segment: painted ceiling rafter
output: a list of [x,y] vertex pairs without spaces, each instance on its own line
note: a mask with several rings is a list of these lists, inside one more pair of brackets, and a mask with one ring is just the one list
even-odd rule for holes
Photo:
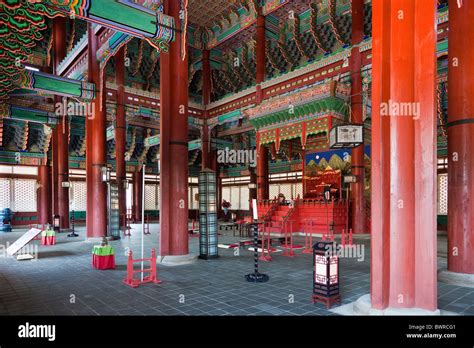
[[338,25],[336,17],[336,8],[335,4],[336,0],[328,0],[328,9],[329,21],[329,25],[332,30],[333,34],[334,34],[337,41],[341,46],[345,45],[345,43],[342,38]]
[[309,57],[301,41],[300,30],[300,21],[299,16],[295,16],[294,18],[293,29],[293,35],[296,46],[302,57],[307,60]]
[[52,9],[61,13],[65,16],[76,17],[80,19],[118,31],[128,35],[146,40],[148,42],[159,51],[163,50],[167,51],[169,42],[175,41],[175,27],[174,18],[129,1],[101,0],[46,0],[44,3]]

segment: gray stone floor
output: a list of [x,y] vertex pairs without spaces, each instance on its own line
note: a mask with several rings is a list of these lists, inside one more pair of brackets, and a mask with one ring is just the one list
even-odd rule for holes
[[[263,284],[250,284],[245,281],[244,275],[253,271],[253,252],[241,248],[239,256],[235,256],[233,250],[219,249],[220,259],[207,261],[199,260],[195,264],[173,267],[158,265],[158,275],[163,284],[146,284],[134,289],[122,284],[125,274],[127,248],[132,248],[136,259],[140,253],[140,229],[132,230],[133,237],[111,242],[116,251],[116,269],[105,271],[94,270],[91,265],[91,243],[84,242],[85,228],[78,227],[80,238],[67,238],[65,233],[60,234],[56,246],[39,246],[38,259],[33,261],[20,261],[6,256],[3,249],[7,242],[13,243],[25,230],[0,234],[0,309],[0,315],[335,315],[320,304],[312,304],[312,257],[297,251],[296,258],[287,258],[275,252],[273,261],[267,263],[261,262],[261,271],[270,276],[270,282]],[[370,240],[362,236],[355,241],[365,246],[365,259],[361,263],[355,259],[342,258],[340,262],[340,281],[343,304],[352,302],[369,291]],[[467,315],[474,315],[474,289],[458,287],[439,283],[439,308]],[[151,235],[145,236],[145,257],[149,257],[151,248],[157,248],[158,225],[151,225]],[[224,235],[220,237],[220,243],[236,242],[241,238]],[[190,238],[190,250],[197,253],[198,238]],[[440,268],[446,263],[445,257],[439,255]],[[441,236],[439,243],[444,243]],[[301,239],[294,243],[302,243]]]

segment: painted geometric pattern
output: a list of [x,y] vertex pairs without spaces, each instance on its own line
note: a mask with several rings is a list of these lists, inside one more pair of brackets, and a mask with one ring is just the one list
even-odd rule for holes
[[87,191],[86,182],[84,181],[73,181],[71,185],[70,192],[70,200],[71,204],[70,209],[76,211],[86,211],[87,201]]
[[10,205],[11,195],[11,180],[9,179],[0,179],[0,209],[9,208],[11,209],[11,203]]
[[235,210],[239,209],[240,210],[249,210],[249,190],[247,186],[238,185],[240,186],[234,185],[236,186],[223,186],[222,191],[222,199],[227,201],[231,203],[231,208],[229,209]]
[[438,215],[447,215],[448,209],[448,178],[447,174],[439,174],[438,177]]
[[13,211],[24,212],[37,212],[36,187],[36,180],[26,179],[12,179],[13,187],[13,199],[14,205],[12,209]]
[[300,183],[292,183],[286,184],[270,184],[270,191],[269,195],[271,199],[275,197],[278,197],[279,193],[284,195],[286,199],[294,199],[298,197],[298,194],[301,198],[303,196],[302,189],[302,184]]
[[151,184],[146,184],[145,187],[145,210],[149,210],[153,211],[155,210],[159,210],[160,198],[160,188],[158,183],[157,185]]

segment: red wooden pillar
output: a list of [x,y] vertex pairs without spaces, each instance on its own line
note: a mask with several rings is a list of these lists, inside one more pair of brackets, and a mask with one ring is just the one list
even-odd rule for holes
[[164,5],[164,13],[174,17],[177,29],[175,41],[170,46],[169,53],[162,53],[160,57],[160,109],[160,158],[161,162],[160,185],[160,256],[172,255],[188,255],[188,178],[189,174],[188,165],[188,53],[182,61],[182,38],[180,13],[181,9],[181,1],[165,0]]
[[257,169],[256,167],[257,174],[257,200],[269,199],[269,171],[268,152],[268,148],[261,145],[259,147],[257,154]]
[[474,146],[474,86],[473,82],[474,72],[474,47],[465,44],[474,40],[474,30],[472,26],[472,20],[474,13],[474,3],[470,1],[464,1],[462,7],[458,8],[457,1],[449,1],[449,59],[448,78],[449,84],[448,145],[448,270],[453,272],[474,274],[474,157],[472,153]]
[[[53,213],[60,216],[60,226],[63,228],[69,228],[69,201],[68,188],[62,188],[62,182],[68,180],[68,124],[67,126],[64,117],[57,125],[53,131],[52,140],[52,177],[53,199]],[[54,18],[52,31],[53,39],[53,73],[58,74],[57,68],[66,55],[66,19],[63,17]],[[55,103],[62,103],[62,98],[55,96]]]
[[58,130],[57,134],[58,168],[58,180],[57,184],[58,190],[58,213],[60,217],[60,228],[69,229],[69,187],[63,187],[63,183],[69,183],[69,121],[67,117],[64,117],[58,125],[56,126]]
[[203,55],[202,62],[203,84],[202,89],[203,103],[206,107],[210,102],[211,92],[211,77],[210,54],[210,50],[206,49],[202,51],[202,57]]
[[106,165],[106,95],[105,91],[101,85],[101,73],[98,61],[96,57],[96,53],[99,46],[99,38],[94,32],[94,28],[88,23],[88,76],[89,82],[94,83],[96,87],[96,97],[93,103],[93,116],[86,119],[86,170],[87,192],[87,204],[86,221],[87,237],[94,238],[105,236],[107,231],[107,197],[106,184],[102,179],[102,170]]
[[[203,57],[202,62],[203,80],[202,95],[205,109],[210,102],[211,88],[211,80],[210,57],[210,50],[203,50],[202,53]],[[211,135],[207,121],[208,116],[209,118],[208,110],[204,110],[205,118],[206,118],[203,126],[201,139],[202,141],[202,169],[211,168],[211,162],[212,156],[211,154],[212,148],[210,144]]]
[[125,105],[126,102],[125,97],[125,90],[124,86],[125,80],[125,51],[122,47],[116,54],[115,58],[117,93],[117,108],[115,128],[116,163],[116,180],[118,188],[119,212],[121,226],[126,223],[125,219],[123,218],[127,212],[126,209],[126,188],[123,186],[126,181],[126,165],[125,161],[126,141],[126,128]]
[[259,104],[264,100],[263,91],[261,85],[265,80],[265,65],[266,47],[265,24],[265,16],[261,13],[261,9],[259,9],[259,13],[257,18],[257,22],[256,47],[256,103]]
[[136,168],[133,174],[133,204],[132,202],[133,220],[136,222],[142,222],[142,207],[143,183],[143,166],[141,169]]
[[[390,307],[407,308],[416,307],[432,311],[437,308],[436,221],[436,120],[435,109],[436,63],[436,0],[373,0],[373,64],[372,167],[371,303],[374,308],[383,309]],[[406,115],[388,107],[389,100],[409,111]]]
[[[264,98],[261,85],[265,80],[265,65],[266,47],[265,24],[265,16],[261,13],[261,9],[260,7],[257,19],[256,48],[256,104],[261,104]],[[268,152],[268,148],[260,145],[257,140],[257,166],[256,170],[257,182],[257,200],[269,199],[269,175]]]
[[43,225],[52,223],[51,200],[51,167],[43,164],[38,167],[38,182],[40,186],[39,191],[38,221],[39,224]]
[[202,144],[201,153],[202,158],[201,161],[201,168],[203,169],[210,168],[213,166],[212,161],[213,158],[212,153],[211,136],[209,128],[207,121],[207,119],[205,119],[202,127],[201,140]]
[[[352,174],[357,177],[357,182],[351,184],[352,194],[352,225],[353,233],[363,233],[367,232],[365,226],[365,204],[364,189],[365,185],[364,180],[365,173],[364,164],[364,144],[352,149]],[[360,51],[358,46],[352,48],[350,60],[351,74],[351,112],[352,122],[358,124],[363,124],[363,109],[362,86],[362,78],[361,73],[362,61]],[[356,45],[363,41],[364,34],[364,0],[352,0],[352,44]]]
[[250,203],[251,203],[253,199],[257,199],[257,187],[256,189],[257,183],[257,177],[256,168],[254,167],[250,167],[250,184],[256,185],[255,186],[255,188],[250,188],[249,191],[249,197]]

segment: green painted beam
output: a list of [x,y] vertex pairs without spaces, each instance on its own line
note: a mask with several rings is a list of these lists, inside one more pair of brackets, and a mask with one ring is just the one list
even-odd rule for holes
[[35,109],[20,107],[11,105],[7,105],[3,112],[0,111],[0,117],[7,119],[29,122],[44,124],[52,125],[56,125],[58,122],[57,116],[54,114],[39,110]]

